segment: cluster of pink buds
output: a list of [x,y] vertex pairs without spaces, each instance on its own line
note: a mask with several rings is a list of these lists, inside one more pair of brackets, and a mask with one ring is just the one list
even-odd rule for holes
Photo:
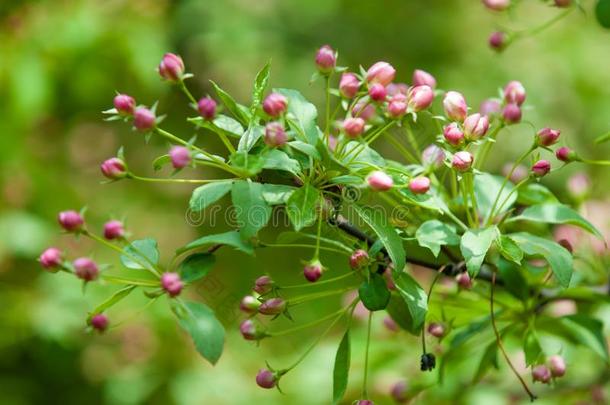
[[539,365],[535,366],[532,370],[532,378],[534,382],[540,382],[546,384],[550,383],[552,379],[557,378],[563,377],[566,372],[566,367],[565,360],[560,355],[554,355],[549,357],[548,361],[548,365]]
[[181,292],[184,287],[184,284],[179,274],[172,272],[167,272],[161,275],[161,286],[164,291],[172,298],[177,297]]
[[502,111],[502,116],[505,122],[509,124],[517,123],[521,121],[522,115],[521,107],[526,98],[526,91],[523,85],[517,81],[510,81],[504,88],[504,100],[505,104]]
[[[280,297],[265,297],[276,290],[275,284],[271,277],[265,275],[256,279],[253,288],[254,294],[243,297],[240,303],[240,310],[250,318],[243,321],[240,326],[240,331],[245,340],[260,340],[268,336],[262,326],[251,318],[257,314],[273,316],[279,315],[285,312],[288,305],[287,301]],[[309,276],[313,277],[313,274]]]

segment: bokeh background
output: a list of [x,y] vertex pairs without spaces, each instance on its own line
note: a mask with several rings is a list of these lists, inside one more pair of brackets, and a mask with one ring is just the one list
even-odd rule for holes
[[[110,312],[114,327],[104,336],[86,333],[85,314],[113,291],[113,286],[94,285],[83,295],[80,283],[65,274],[45,274],[34,261],[43,248],[51,244],[116,265],[118,259],[90,242],[60,235],[55,218],[59,210],[88,206],[88,222],[99,228],[108,217],[125,218],[135,237],[151,236],[158,240],[162,254],[168,260],[176,247],[210,230],[210,225],[191,227],[184,218],[192,186],[127,183],[102,184],[98,166],[124,144],[130,167],[142,175],[154,175],[150,161],[167,150],[167,145],[155,139],[148,145],[125,125],[103,122],[101,111],[110,107],[115,91],[127,92],[148,105],[159,99],[159,111],[169,115],[165,126],[188,138],[194,130],[183,121],[191,113],[181,94],[160,80],[154,69],[165,51],[180,53],[195,78],[188,83],[197,97],[210,91],[208,79],[214,80],[244,103],[248,101],[254,74],[268,59],[272,59],[271,85],[296,88],[316,102],[322,102],[321,83],[309,84],[316,47],[327,43],[339,50],[340,64],[354,69],[381,60],[389,61],[398,69],[398,79],[408,82],[415,67],[434,73],[441,88],[461,90],[474,108],[486,97],[494,96],[509,79],[521,80],[529,91],[526,118],[537,126],[560,127],[566,143],[591,159],[608,159],[610,145],[593,145],[593,138],[610,130],[610,33],[599,27],[590,15],[575,13],[536,37],[523,40],[499,55],[487,48],[486,35],[499,26],[532,27],[557,13],[536,1],[524,1],[520,12],[505,18],[489,12],[476,0],[258,0],[106,0],[0,0],[0,293],[0,404],[61,404],[323,404],[330,403],[332,361],[339,335],[331,334],[296,371],[285,379],[285,395],[258,389],[252,378],[265,359],[278,366],[290,363],[317,332],[311,331],[257,347],[243,341],[237,332],[238,316],[236,305],[256,277],[266,271],[281,281],[300,280],[299,252],[263,252],[254,260],[229,251],[223,252],[213,273],[189,294],[210,304],[220,313],[229,332],[224,356],[214,369],[196,355],[188,338],[179,330],[163,298],[144,310],[145,298],[135,294]],[[402,378],[417,383],[434,382],[418,373],[416,340],[384,329],[379,315],[372,335],[382,343],[372,348],[373,391],[378,403],[389,403],[388,386]],[[504,370],[473,386],[462,376],[464,369],[452,370],[444,385],[425,398],[428,403],[499,404],[518,403],[519,386]],[[610,387],[578,389],[579,383],[589,381],[597,364],[586,352],[571,354],[583,360],[570,365],[572,378],[541,403],[592,403]],[[564,187],[569,176],[584,169],[592,182],[591,198],[598,202],[592,220],[607,226],[610,172],[574,165],[544,180],[565,201],[571,201]],[[488,168],[500,172],[502,163],[518,155],[532,130],[524,124],[504,133]],[[309,319],[339,304],[335,298],[302,309],[298,316]],[[361,356],[355,355],[348,399],[356,399],[361,375]],[[362,350],[364,331],[358,328],[354,336],[354,354]],[[215,139],[201,140],[210,150],[220,149]],[[346,265],[327,257],[330,268]]]

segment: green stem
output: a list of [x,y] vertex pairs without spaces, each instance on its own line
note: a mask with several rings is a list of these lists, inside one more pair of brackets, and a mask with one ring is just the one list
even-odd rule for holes
[[[416,153],[417,154],[421,155],[421,151],[419,150],[419,146],[411,127],[409,123],[407,122],[406,121],[405,127],[408,139],[412,147]],[[420,161],[419,159],[415,160],[419,163]]]
[[516,185],[509,193],[505,199],[503,201],[498,207],[497,212],[501,213],[504,206],[509,200],[512,195],[523,185],[529,182],[530,178],[528,177],[527,177]]
[[469,193],[474,213],[475,224],[478,229],[480,222],[478,210],[476,198],[474,192],[474,173],[471,172],[466,175],[468,182],[467,186]]
[[266,333],[271,337],[274,337],[286,335],[305,329],[315,326],[328,320],[338,316],[344,314],[346,308],[341,308],[340,310],[310,322],[288,329],[282,331],[274,332],[270,332]]
[[310,282],[301,284],[286,286],[279,287],[280,290],[289,289],[296,289],[301,288],[316,287],[322,285],[329,284],[341,280],[352,277],[358,273],[351,271],[347,273],[333,278],[327,279],[313,283]]
[[325,76],[326,82],[326,103],[325,128],[324,135],[326,144],[328,145],[330,134],[330,74]]
[[178,81],[178,85],[181,90],[193,104],[197,105],[197,101],[191,93],[186,86],[186,85],[183,80]]
[[128,285],[134,285],[146,287],[159,287],[159,283],[154,281],[143,280],[120,277],[102,274],[101,278],[109,282]]
[[160,178],[150,178],[138,176],[132,173],[131,173],[126,177],[136,180],[148,182],[176,183],[185,183],[202,184],[224,181],[228,179],[182,179]]
[[391,135],[389,135],[386,139],[396,147],[398,151],[402,153],[403,157],[408,161],[410,161],[414,163],[418,162],[418,160],[413,154]]
[[231,154],[237,153],[235,148],[231,143],[226,135],[222,131],[217,132],[217,133],[224,145]]
[[274,244],[260,243],[261,247],[280,247],[291,248],[289,247],[296,248],[310,248],[324,250],[342,254],[347,255],[352,254],[345,251],[344,251],[324,246],[321,246],[317,247],[316,245],[304,244]]
[[371,329],[372,323],[373,311],[370,311],[369,313],[367,329],[367,336],[365,349],[364,372],[362,391],[362,398],[367,399],[368,397],[368,387],[367,389],[368,374],[369,354],[371,335]]
[[289,300],[290,307],[321,298],[329,297],[353,290],[355,287],[351,287],[335,290],[326,291],[318,293],[299,296]]
[[314,260],[318,260],[319,258],[320,245],[320,241],[322,225],[322,213],[320,213],[318,217],[316,245],[314,255]]
[[475,157],[474,162],[475,168],[482,168],[487,159],[489,153],[495,142],[492,142],[492,140],[495,140],[501,129],[504,128],[504,124],[502,123],[497,127],[490,133],[487,141],[480,150]]

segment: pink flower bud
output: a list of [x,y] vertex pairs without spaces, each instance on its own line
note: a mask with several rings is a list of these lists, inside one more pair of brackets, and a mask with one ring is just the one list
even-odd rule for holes
[[510,0],[483,0],[484,6],[491,10],[498,11],[502,11],[506,9],[510,6]]
[[124,238],[123,237],[125,233],[124,227],[122,222],[117,220],[112,220],[107,222],[104,226],[104,237],[109,240]]
[[171,298],[178,296],[181,292],[184,286],[179,274],[174,272],[164,272],[161,277],[161,285],[162,289],[166,291]]
[[271,371],[267,369],[260,369],[256,376],[256,382],[259,387],[266,389],[270,389],[274,387],[277,383],[277,378],[276,374]]
[[418,86],[425,85],[433,89],[436,87],[437,83],[435,78],[429,73],[423,70],[416,69],[413,73],[412,80],[412,86]]
[[563,247],[571,253],[573,253],[574,250],[572,245],[571,242],[567,239],[561,239],[556,242]]
[[388,115],[393,118],[400,118],[406,113],[407,109],[407,98],[403,93],[398,93],[391,98],[388,104],[387,109]]
[[158,71],[161,77],[166,80],[173,81],[177,81],[181,80],[185,69],[183,61],[180,56],[176,55],[172,53],[166,53],[159,64]]
[[380,171],[374,171],[367,177],[367,181],[370,187],[375,191],[386,191],[392,188],[394,183],[392,178],[384,172]]
[[128,95],[123,94],[119,94],[114,97],[113,103],[115,107],[119,114],[124,115],[129,115],[133,114],[135,109],[136,103],[134,98]]
[[526,98],[526,91],[523,85],[518,81],[511,81],[504,87],[504,98],[507,103],[517,104],[518,106],[522,105]]
[[336,65],[336,55],[334,50],[328,45],[324,45],[318,50],[316,55],[315,62],[319,71],[323,74],[327,74],[331,73],[334,69]]
[[369,260],[369,257],[368,252],[362,249],[356,249],[351,255],[349,259],[349,263],[351,268],[355,270],[361,268],[367,264]]
[[445,333],[445,329],[443,325],[439,323],[430,323],[428,327],[428,333],[435,337],[439,338],[443,337]]
[[259,294],[262,295],[266,294],[272,290],[274,285],[274,282],[270,276],[265,276],[260,277],[255,280],[255,284],[253,290]]
[[386,328],[387,329],[392,332],[398,332],[400,329],[399,325],[389,316],[387,316],[383,319],[383,323]]
[[202,117],[207,120],[213,120],[216,114],[217,105],[216,101],[210,97],[203,97],[198,101],[197,106],[199,112]]
[[499,101],[494,99],[487,99],[482,102],[479,109],[479,113],[484,116],[494,116],[500,114],[501,110],[501,105]]
[[240,325],[240,331],[242,335],[245,340],[255,341],[256,340],[260,340],[266,337],[266,333],[251,319],[248,319],[243,321]]
[[359,81],[357,77],[354,73],[348,73],[343,73],[340,80],[339,89],[343,97],[350,99],[354,98],[358,91],[360,87]]
[[151,130],[155,127],[156,123],[156,118],[154,113],[150,110],[142,107],[135,110],[134,116],[134,125],[137,130],[142,132],[146,132]]
[[472,288],[472,281],[468,273],[466,272],[461,272],[463,273],[459,273],[456,277],[456,282],[457,284],[459,289],[461,289],[468,290]]
[[286,144],[287,140],[287,135],[284,129],[284,125],[279,122],[271,122],[266,125],[265,130],[264,141],[266,145],[273,148],[282,146]]
[[286,308],[287,303],[284,299],[280,298],[272,298],[263,302],[259,308],[259,313],[266,315],[276,315],[282,313]]
[[431,87],[424,85],[414,87],[410,88],[407,96],[408,98],[408,104],[411,110],[415,112],[418,112],[427,108],[431,105],[434,99],[434,93]]
[[310,282],[315,282],[322,276],[323,272],[323,267],[320,262],[316,260],[304,266],[303,272],[306,279]]
[[97,279],[99,274],[99,270],[97,264],[92,260],[85,257],[74,260],[73,265],[77,277],[86,281],[87,282]]
[[591,188],[591,182],[588,176],[584,173],[576,173],[569,178],[567,182],[567,189],[570,194],[575,198],[581,198],[588,194]]
[[472,165],[474,158],[470,152],[466,151],[458,151],[453,156],[452,163],[452,167],[457,170],[463,172],[469,170]]
[[386,86],[392,82],[395,76],[396,72],[392,65],[386,62],[381,61],[376,63],[369,68],[367,72],[366,80],[370,83],[378,83],[384,86]]
[[545,366],[543,365],[538,365],[533,368],[532,373],[533,381],[536,382],[549,383],[551,379],[551,373],[549,369]]
[[357,118],[361,118],[367,121],[374,117],[375,113],[375,107],[371,104],[362,100],[358,102],[355,105],[352,110],[352,115]]
[[491,48],[497,51],[500,51],[504,49],[506,45],[506,37],[505,33],[500,31],[496,31],[491,33],[488,39],[488,43]]
[[372,84],[369,88],[368,93],[371,99],[378,102],[385,101],[387,94],[386,88],[381,84],[379,83],[374,83],[376,84]]
[[475,113],[467,117],[464,121],[464,135],[467,140],[471,141],[479,139],[485,135],[489,127],[489,120],[487,116],[483,116],[479,113]]
[[409,86],[407,84],[403,83],[391,83],[386,86],[386,91],[387,89],[388,96],[392,97],[398,94],[408,95],[407,94],[409,90]]
[[59,213],[58,217],[58,221],[61,227],[68,232],[72,232],[80,230],[84,224],[84,220],[80,213],[73,210],[64,211]]
[[356,404],[357,405],[375,405],[373,401],[369,400],[358,400]]
[[506,105],[503,110],[502,115],[506,123],[512,124],[517,123],[521,121],[522,114],[521,109],[517,104],[511,104]]
[[287,111],[287,101],[286,97],[281,94],[277,93],[271,93],[264,99],[263,104],[263,109],[269,116],[274,117],[278,117]]
[[556,150],[555,154],[557,159],[564,162],[570,162],[574,161],[578,159],[576,152],[567,147],[563,146]]
[[422,164],[427,168],[431,168],[436,169],[441,167],[446,157],[445,152],[441,148],[434,144],[427,146],[422,153]]
[[570,6],[572,2],[572,0],[554,0],[555,6],[561,8],[566,8]]
[[531,169],[533,173],[536,177],[542,177],[546,175],[551,169],[551,165],[549,161],[545,160],[539,160],[533,165]]
[[560,136],[560,130],[556,130],[546,127],[537,132],[537,144],[543,146],[550,146],[556,143]]
[[181,169],[187,166],[191,163],[192,159],[191,154],[188,148],[183,146],[174,146],[170,149],[169,154],[172,165],[175,169]]
[[464,134],[457,123],[454,122],[444,127],[443,134],[445,139],[448,143],[452,145],[457,146],[463,143],[464,139]]
[[395,402],[400,403],[406,403],[409,398],[408,395],[408,384],[404,381],[399,381],[392,386],[390,392],[392,398]]
[[108,317],[104,314],[99,313],[91,317],[90,321],[90,325],[96,330],[101,333],[105,331],[109,325],[109,321]]
[[[509,179],[512,183],[516,184],[520,182],[526,178],[529,174],[528,169],[522,165],[518,165],[513,171]],[[514,164],[509,162],[509,163],[505,164],[502,169],[502,173],[504,176],[508,176]]]
[[257,313],[259,307],[260,307],[261,303],[258,299],[251,295],[244,296],[240,303],[240,308],[244,313],[249,314],[253,314]]
[[549,357],[549,363],[551,375],[554,377],[561,377],[565,375],[566,369],[566,365],[564,360],[562,356],[556,355],[554,355]]
[[346,135],[351,138],[355,138],[362,134],[364,130],[365,124],[364,119],[359,117],[353,118],[351,117],[344,120],[343,124],[343,128]]
[[458,92],[452,91],[448,91],[445,95],[443,102],[444,111],[448,118],[452,120],[461,122],[466,118],[467,114],[467,105],[465,100],[462,94]]
[[100,170],[105,177],[112,180],[116,180],[126,177],[127,173],[125,162],[119,158],[114,157],[104,161],[100,166]]
[[409,185],[409,189],[412,193],[417,194],[425,194],[430,188],[430,179],[424,176],[420,176],[410,180]]
[[52,247],[48,248],[40,255],[39,260],[40,263],[43,268],[49,270],[57,269],[62,264],[63,260],[63,253],[57,248]]
[[338,140],[336,136],[330,135],[328,138],[328,146],[330,150],[334,152],[335,151],[338,144]]

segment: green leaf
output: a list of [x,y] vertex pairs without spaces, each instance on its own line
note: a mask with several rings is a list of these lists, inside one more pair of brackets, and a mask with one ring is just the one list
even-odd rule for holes
[[236,212],[236,218],[242,239],[248,239],[256,235],[258,231],[266,225],[270,218],[272,210],[263,197],[263,185],[249,180],[240,180],[234,182],[231,193],[233,205]]
[[594,141],[597,145],[598,144],[604,143],[610,140],[610,132],[605,133],[597,137],[596,138]]
[[423,223],[416,232],[415,236],[420,246],[425,247],[431,250],[436,258],[440,252],[441,246],[446,245],[457,245],[460,243],[460,239],[453,228],[442,222],[437,220],[430,220]]
[[268,61],[261,70],[257,73],[254,84],[253,88],[252,105],[250,111],[250,115],[254,116],[257,108],[261,105],[262,99],[269,80],[270,70],[270,65],[271,61]]
[[232,166],[242,171],[245,177],[251,177],[261,172],[263,168],[264,164],[264,159],[259,155],[250,155],[245,151],[239,151],[231,155],[231,160]]
[[153,161],[153,169],[156,171],[160,170],[163,166],[171,162],[171,160],[170,156],[166,154],[158,157]]
[[460,245],[460,249],[466,262],[467,269],[471,277],[475,277],[478,273],[488,251],[492,243],[496,238],[498,234],[498,229],[494,226],[483,229],[472,229],[465,232],[462,236]]
[[517,202],[522,205],[532,205],[546,203],[558,203],[557,199],[554,195],[549,189],[538,183],[532,183],[522,187],[518,191],[518,195]]
[[348,166],[354,170],[357,170],[361,168],[370,167],[366,164],[363,164],[362,162],[382,168],[386,166],[386,161],[378,152],[366,145],[360,142],[354,141],[350,141],[345,145],[341,161],[344,165]]
[[571,335],[574,340],[587,347],[597,354],[607,363],[609,362],[609,358],[607,342],[603,332],[603,322],[588,316],[579,314],[560,317],[559,319],[561,323]]
[[369,278],[370,279],[364,281],[359,288],[359,297],[365,307],[371,311],[378,311],[386,308],[390,299],[391,294],[387,287],[387,285],[384,277],[376,273],[372,273]]
[[498,346],[495,340],[488,344],[484,352],[473,380],[473,384],[478,383],[484,376],[491,366],[498,369],[498,360],[497,356]]
[[568,224],[580,227],[603,240],[602,234],[592,224],[571,208],[566,205],[553,203],[548,203],[544,204],[536,205],[526,208],[521,214],[510,219],[506,223],[523,220],[534,222],[550,223],[555,224]]
[[257,125],[253,125],[248,128],[242,136],[238,144],[238,151],[242,152],[246,152],[251,150],[254,145],[263,137],[265,130],[263,126]]
[[383,211],[376,210],[366,207],[360,207],[356,205],[352,205],[357,214],[372,228],[382,242],[390,257],[390,258],[394,264],[394,271],[400,273],[404,267],[406,260],[404,248],[401,238],[398,235],[395,229],[389,223],[387,217],[385,217]]
[[304,98],[301,93],[295,90],[279,88],[281,89],[274,89],[274,91],[283,95],[288,99],[288,107],[287,111],[289,118],[289,123],[293,124],[295,131],[301,135],[308,143],[315,146],[318,140],[318,130],[316,126],[317,111],[315,106]]
[[532,365],[538,364],[538,361],[542,354],[542,348],[537,337],[535,332],[530,329],[527,330],[524,340],[524,349],[526,365],[528,367]]
[[145,238],[147,239],[135,240],[123,250],[126,252],[120,256],[121,263],[126,267],[132,269],[143,269],[150,268],[158,264],[159,258],[159,253],[157,247],[157,242],[151,238]]
[[217,201],[225,195],[231,190],[233,182],[228,180],[229,181],[222,181],[205,184],[195,189],[193,192],[189,202],[190,209],[194,211],[201,211]]
[[224,328],[215,316],[212,310],[202,303],[185,301],[182,305],[172,299],[172,308],[179,321],[180,326],[189,333],[199,354],[209,361],[212,364],[216,364],[222,353],[224,342]]
[[344,335],[339,345],[335,358],[333,373],[333,403],[336,404],[340,402],[344,395],[347,389],[351,354],[349,330],[347,330]]
[[218,96],[224,105],[231,114],[239,121],[245,126],[247,126],[250,120],[248,109],[244,106],[240,105],[226,92],[222,89],[214,82],[210,80],[210,82],[214,88]]
[[399,326],[401,328],[414,335],[419,335],[419,329],[415,327],[414,323],[413,318],[404,298],[398,294],[392,294],[389,302],[386,308],[386,310],[389,315]]
[[263,156],[264,163],[263,168],[266,169],[272,169],[286,171],[291,173],[297,176],[301,173],[301,169],[300,165],[298,161],[289,157],[285,152],[276,149],[272,149]]
[[187,257],[180,265],[178,270],[182,280],[188,283],[191,283],[200,279],[206,276],[212,268],[215,263],[215,255],[208,253],[196,253]]
[[237,137],[241,137],[244,133],[244,129],[240,123],[236,120],[232,118],[225,115],[220,114],[212,122],[215,127],[221,130],[225,133],[232,136]]
[[319,191],[314,187],[308,184],[306,184],[293,192],[286,204],[286,211],[296,231],[298,231],[305,227],[313,224],[317,217],[316,208],[321,196]]
[[[480,173],[475,176],[474,183],[474,188],[475,198],[477,202],[477,207],[482,217],[487,218],[490,214],[491,209],[496,198],[505,180],[503,176],[498,176],[485,173]],[[496,212],[495,215],[505,212],[513,205],[517,198],[517,194],[513,192],[514,186],[509,180],[503,189],[501,195],[495,208]],[[504,204],[500,211],[500,207],[503,202]]]
[[129,285],[117,291],[111,296],[103,302],[96,307],[93,311],[91,311],[87,319],[88,323],[93,316],[102,313],[109,308],[113,306],[131,293],[136,287],[135,285]]
[[306,155],[311,157],[315,160],[320,160],[321,158],[320,154],[314,145],[309,144],[301,141],[292,141],[287,143],[289,146]]
[[428,308],[427,305],[427,294],[414,278],[407,273],[403,272],[395,272],[393,275],[394,282],[399,293],[406,303],[413,320],[413,326],[414,330],[418,330],[422,328],[424,324]]
[[524,300],[528,299],[530,293],[528,283],[519,266],[514,263],[507,260],[502,257],[501,256],[496,264],[500,278],[504,281],[504,288],[514,296],[520,300]]
[[[482,318],[478,321],[472,321],[465,327],[455,334],[450,344],[450,350],[454,350],[466,342],[477,334],[489,327],[490,323],[490,317],[489,315]],[[495,312],[499,314],[499,311]]]
[[292,194],[298,188],[286,185],[270,184],[263,184],[263,197],[268,205],[279,205],[286,204],[289,198]]
[[548,262],[552,270],[560,285],[567,288],[569,286],[573,270],[573,260],[569,251],[554,241],[535,236],[528,233],[516,233],[508,235],[521,247],[525,254],[533,256],[540,256]]
[[329,180],[329,183],[335,184],[350,185],[359,185],[363,184],[363,180],[361,177],[352,175],[344,175],[340,176],[334,177]]
[[515,241],[509,237],[505,235],[501,235],[496,241],[501,255],[508,260],[516,263],[520,264],[523,257],[523,251]]
[[181,254],[187,251],[200,248],[210,244],[219,244],[231,246],[247,254],[252,255],[254,254],[254,249],[251,244],[241,239],[239,232],[235,231],[230,231],[223,233],[204,236],[189,243],[176,251],[177,254]]
[[602,27],[606,28],[610,28],[610,0],[598,0],[595,10],[595,13],[597,20]]

